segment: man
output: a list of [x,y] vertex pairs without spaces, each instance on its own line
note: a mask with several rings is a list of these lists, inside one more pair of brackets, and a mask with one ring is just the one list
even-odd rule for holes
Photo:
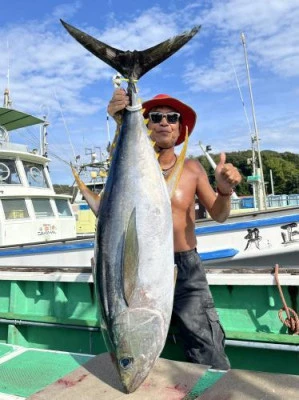
[[[230,196],[234,187],[241,181],[241,177],[237,169],[231,164],[225,163],[227,157],[222,153],[215,172],[217,187],[217,194],[213,191],[203,166],[196,160],[185,160],[181,176],[175,191],[171,199],[174,233],[175,264],[179,267],[175,291],[173,314],[177,321],[187,360],[192,362],[209,365],[213,368],[225,370],[231,368],[224,351],[224,333],[219,321],[207,281],[204,269],[201,264],[196,248],[195,223],[195,194],[213,219],[219,222],[224,222],[230,214]],[[149,118],[148,127],[151,132],[151,137],[155,144],[155,148],[159,155],[158,159],[165,179],[170,174],[177,162],[177,157],[175,153],[175,146],[180,144],[184,141],[187,127],[190,135],[194,127],[196,120],[196,114],[192,108],[178,100],[167,95],[158,95],[143,104],[145,118]],[[116,89],[108,106],[108,113],[115,118],[129,103],[129,98],[123,89]]]

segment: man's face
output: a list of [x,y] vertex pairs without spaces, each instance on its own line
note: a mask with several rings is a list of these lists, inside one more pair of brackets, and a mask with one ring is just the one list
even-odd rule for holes
[[[160,122],[156,123],[152,122],[149,117],[148,128],[151,132],[151,139],[161,148],[169,148],[174,147],[177,140],[180,134],[180,122],[178,121],[174,123],[169,123],[165,115]],[[165,106],[160,106],[154,108],[149,111],[152,112],[159,112],[165,114],[173,112],[178,112],[171,107]]]

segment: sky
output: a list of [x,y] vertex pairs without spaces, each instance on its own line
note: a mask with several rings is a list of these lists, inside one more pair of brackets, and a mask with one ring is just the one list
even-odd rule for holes
[[[117,72],[86,50],[69,35],[60,23],[60,18],[111,46],[124,50],[142,50],[199,25],[202,29],[192,40],[175,54],[141,78],[138,83],[139,93],[142,100],[146,100],[162,92],[178,98],[193,107],[197,114],[197,124],[190,138],[188,153],[194,156],[203,155],[198,142],[211,146],[213,153],[247,150],[251,148],[251,137],[254,132],[253,117],[243,45],[241,39],[241,32],[245,35],[257,130],[261,150],[288,151],[299,154],[299,0],[270,0],[264,1],[240,0],[156,1],[83,0],[65,1],[49,0],[37,1],[11,0],[2,4],[0,18],[0,90],[9,89],[13,108],[42,118],[44,114],[48,122],[48,152],[51,159],[50,171],[54,184],[72,184],[73,180],[70,169],[66,163],[73,162],[79,154],[81,162],[89,162],[91,152],[96,152],[98,159],[105,159],[107,143],[113,138],[115,127],[113,119],[107,119],[107,106],[114,90],[112,79]],[[31,148],[38,147],[39,130],[37,126],[11,133],[11,142],[28,143]]]

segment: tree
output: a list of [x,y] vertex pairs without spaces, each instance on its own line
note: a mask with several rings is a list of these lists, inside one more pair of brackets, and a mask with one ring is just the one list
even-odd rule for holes
[[[272,170],[275,194],[286,194],[299,193],[299,155],[288,152],[280,153],[269,150],[263,150],[261,154],[263,166],[264,178],[265,182],[270,182],[270,170]],[[226,154],[227,161],[235,165],[241,173],[243,179],[236,189],[237,195],[252,195],[252,189],[251,185],[247,183],[247,177],[252,175],[252,164],[250,161],[252,154],[251,150],[246,151],[232,152]],[[214,186],[214,172],[205,156],[199,156],[198,158],[206,170],[211,184]],[[209,153],[216,163],[218,163],[220,155]]]

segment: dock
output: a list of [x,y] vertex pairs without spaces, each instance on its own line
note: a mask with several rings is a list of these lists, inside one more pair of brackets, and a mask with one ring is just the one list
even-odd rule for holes
[[213,370],[208,366],[160,358],[142,385],[133,394],[125,394],[114,366],[108,353],[93,356],[72,353],[33,349],[10,345],[0,344],[0,400],[91,400],[95,399],[112,400],[193,400],[197,399],[204,400],[278,400],[283,399],[298,400],[299,386],[299,375],[277,374],[234,369],[227,371]]

